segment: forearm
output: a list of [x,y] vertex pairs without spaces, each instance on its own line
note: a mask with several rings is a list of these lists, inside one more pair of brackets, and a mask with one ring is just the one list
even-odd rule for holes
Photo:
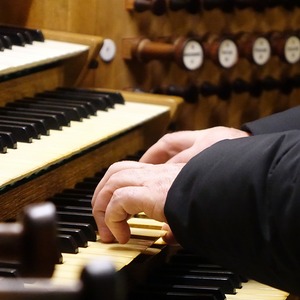
[[176,179],[169,192],[165,208],[165,213],[175,237],[182,246],[195,250],[218,263],[222,264],[238,272],[269,284],[300,294],[300,278],[299,272],[292,272],[300,268],[300,242],[293,237],[300,237],[300,132],[295,131],[278,134],[262,135],[247,138],[219,142],[201,153],[189,162]]
[[241,129],[249,132],[254,135],[260,134],[280,132],[297,129],[300,130],[300,106],[295,107],[282,112],[278,113],[250,122],[244,124]]

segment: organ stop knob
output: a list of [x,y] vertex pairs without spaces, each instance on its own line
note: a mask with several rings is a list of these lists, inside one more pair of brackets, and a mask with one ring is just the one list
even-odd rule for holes
[[190,71],[197,70],[202,66],[204,58],[204,52],[203,48],[201,44],[197,39],[180,37],[176,39],[173,43],[170,43],[158,41],[152,41],[146,38],[144,38],[137,40],[124,40],[123,47],[123,58],[128,59],[136,59],[142,62],[147,62],[153,60],[175,61],[178,65]]
[[274,54],[278,56],[282,60],[289,64],[294,64],[299,62],[300,58],[300,40],[298,36],[296,35],[297,34],[284,32],[285,33],[274,31],[269,34],[269,38],[272,48]]
[[257,65],[262,66],[264,65],[270,60],[272,53],[270,42],[268,40],[264,35],[251,33],[242,33],[237,36],[238,41],[238,45],[240,56],[245,58],[249,60],[251,62]]
[[237,45],[235,41],[230,37],[225,36],[227,35],[221,36],[211,36],[209,35],[203,39],[205,39],[204,48],[205,46],[205,52],[206,56],[210,58],[214,62],[218,65],[226,69],[232,68],[238,62],[239,54]]

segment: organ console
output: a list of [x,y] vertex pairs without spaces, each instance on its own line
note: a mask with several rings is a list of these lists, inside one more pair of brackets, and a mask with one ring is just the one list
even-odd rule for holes
[[[54,275],[47,287],[51,287],[54,300],[62,290],[77,300],[85,283],[78,280],[85,265],[100,255],[113,261],[118,273],[126,275],[130,289],[128,299],[154,297],[177,299],[184,296],[196,299],[203,287],[193,288],[186,282],[174,285],[162,284],[168,271],[156,268],[166,256],[166,266],[173,271],[188,272],[184,276],[192,276],[186,266],[174,267],[173,262],[181,250],[166,247],[161,240],[160,224],[139,216],[131,220],[132,238],[128,245],[102,245],[96,234],[89,206],[91,192],[87,192],[87,186],[93,186],[103,173],[102,168],[107,168],[110,164],[149,146],[165,131],[169,124],[178,129],[198,129],[213,125],[238,126],[249,118],[262,116],[277,110],[298,104],[299,87],[297,49],[299,6],[298,1],[183,0],[149,1],[118,0],[104,1],[87,0],[79,4],[71,0],[24,0],[18,10],[12,0],[2,0],[0,6],[1,31],[7,28],[7,23],[14,23],[13,32],[17,32],[26,24],[27,32],[43,33],[44,41],[33,40],[32,44],[12,45],[7,33],[1,37],[0,68],[0,114],[1,126],[7,130],[7,121],[22,123],[21,127],[15,126],[17,135],[0,130],[0,166],[0,194],[1,204],[0,217],[2,221],[13,219],[29,204],[49,201],[55,204],[59,218],[58,236],[64,262],[56,265]],[[203,297],[213,294],[213,299],[234,299],[251,297],[285,299],[288,295],[250,281],[235,289],[237,295],[215,292],[215,287],[201,292]],[[104,42],[102,37],[111,39],[115,46],[113,59],[99,60],[98,54]],[[34,285],[27,285],[28,290],[38,297],[43,290]],[[7,288],[4,299],[13,294],[12,288]],[[130,87],[151,93],[129,92]],[[143,268],[153,270],[149,276],[142,273]],[[153,95],[155,90],[172,96]],[[94,98],[102,99],[96,106]],[[46,28],[37,31],[30,28]],[[189,99],[182,104],[181,98]],[[25,136],[26,143],[19,140]],[[78,200],[83,207],[78,208]],[[23,42],[28,36],[26,32]]]

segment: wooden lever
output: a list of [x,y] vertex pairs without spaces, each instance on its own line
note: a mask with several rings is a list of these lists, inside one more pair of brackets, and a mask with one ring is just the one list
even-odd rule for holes
[[0,260],[4,261],[17,262],[20,266],[20,274],[24,277],[51,277],[55,265],[58,261],[58,255],[57,240],[55,207],[50,203],[44,203],[42,204],[33,204],[25,207],[23,216],[19,222],[11,223],[4,223],[0,224]]
[[174,42],[152,41],[146,38],[128,39],[123,39],[123,58],[129,60],[135,59],[141,62],[148,62],[152,60],[174,61],[181,67],[185,69],[190,71],[199,69],[202,66],[204,58],[204,52],[201,43],[196,39],[191,38],[179,37]]

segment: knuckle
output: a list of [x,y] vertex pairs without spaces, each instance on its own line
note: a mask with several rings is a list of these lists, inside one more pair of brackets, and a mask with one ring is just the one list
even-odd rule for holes
[[162,142],[168,144],[172,143],[173,142],[174,134],[172,133],[168,133],[164,135],[161,139]]

